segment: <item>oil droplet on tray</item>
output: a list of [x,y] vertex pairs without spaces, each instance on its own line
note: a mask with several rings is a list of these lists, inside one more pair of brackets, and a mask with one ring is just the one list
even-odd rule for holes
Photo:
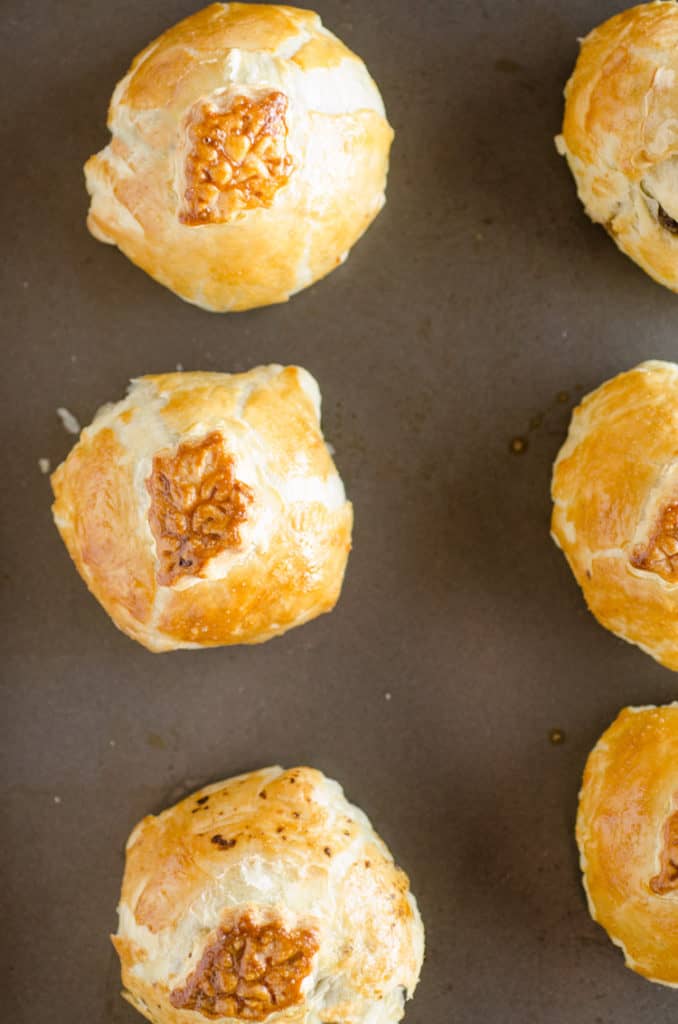
[[515,437],[510,441],[509,448],[510,452],[515,455],[523,454],[527,450],[528,444],[526,439],[521,437]]

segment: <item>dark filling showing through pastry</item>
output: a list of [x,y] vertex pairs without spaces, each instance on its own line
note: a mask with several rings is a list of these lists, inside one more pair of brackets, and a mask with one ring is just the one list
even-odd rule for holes
[[195,970],[187,979],[184,985],[170,992],[170,1004],[177,1009],[193,1010],[208,1018],[233,1017],[251,1021],[262,1021],[271,1014],[302,1002],[301,985],[310,971],[313,959],[319,947],[315,933],[301,928],[288,931],[279,922],[256,924],[248,914],[232,926],[219,929],[217,937],[204,952]]
[[659,895],[664,895],[678,891],[678,811],[669,817],[664,829],[664,843],[660,860],[660,873],[651,879],[650,886],[653,892]]
[[678,235],[678,221],[672,218],[665,210],[662,206],[658,204],[657,218],[661,226],[671,233]]
[[655,573],[669,582],[675,582],[678,578],[678,504],[674,503],[666,506],[652,536],[645,547],[638,547],[631,557],[631,564],[636,568]]
[[[669,215],[650,189],[645,181],[641,181],[640,186],[640,190],[647,200],[652,200],[646,204],[651,213],[655,216],[660,226],[672,234],[678,235],[678,221]],[[656,214],[654,207],[656,203]]]

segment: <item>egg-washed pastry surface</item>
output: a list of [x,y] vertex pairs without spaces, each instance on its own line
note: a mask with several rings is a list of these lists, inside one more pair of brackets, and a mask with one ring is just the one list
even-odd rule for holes
[[555,141],[560,153],[565,155],[576,182],[579,196],[592,220],[603,224],[620,249],[658,281],[674,291],[678,289],[678,5],[662,0],[624,10],[599,26],[582,41],[580,55],[565,91],[565,110],[562,133]]
[[238,310],[283,301],[336,267],[382,207],[392,135],[379,92],[361,60],[323,27],[317,14],[303,9],[263,4],[215,3],[174,26],[140,52],[112,95],[108,119],[112,142],[86,163],[85,174],[91,198],[88,225],[95,237],[118,246],[135,263],[186,300],[213,311]]
[[113,940],[121,961],[125,997],[154,1024],[196,1024],[201,1020],[226,1024],[239,1021],[282,1021],[292,1024],[394,1024],[403,1016],[405,1000],[414,993],[423,959],[424,931],[407,879],[363,813],[346,800],[339,785],[311,768],[284,769],[273,767],[205,787],[158,816],[143,819],[128,840],[117,933]]
[[120,629],[153,651],[263,641],[331,609],[338,599],[350,546],[352,510],[320,429],[320,394],[315,380],[302,368],[272,365],[241,374],[181,373],[144,377],[133,382],[125,400],[103,408],[52,477],[55,522],[82,578]]
[[577,835],[584,881],[592,917],[605,928],[613,942],[622,948],[628,966],[652,981],[678,987],[678,703],[660,707],[626,708],[603,735],[588,759],[579,804]]
[[678,364],[650,360],[610,380],[585,398],[573,414],[567,439],[555,462],[552,483],[553,510],[551,535],[564,552],[592,613],[606,628],[638,646],[671,669],[678,670]]

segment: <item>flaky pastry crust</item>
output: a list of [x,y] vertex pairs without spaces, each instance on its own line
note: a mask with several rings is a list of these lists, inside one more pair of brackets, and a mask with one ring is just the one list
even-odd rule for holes
[[144,377],[132,383],[127,399],[103,408],[52,477],[55,523],[84,581],[120,629],[153,651],[264,641],[333,608],[339,595],[350,546],[352,510],[320,430],[320,396],[316,382],[304,369],[269,365],[243,374],[179,373]]
[[625,708],[599,741],[587,761],[580,797],[576,831],[586,892],[592,917],[604,927],[613,941],[623,949],[627,966],[654,982],[678,987],[678,703],[660,707]]
[[583,41],[575,69],[565,88],[565,112],[561,135],[555,140],[560,153],[565,155],[578,187],[578,194],[590,217],[604,226],[620,248],[656,280],[674,291],[678,290],[678,6],[671,0],[661,0],[624,10],[593,30]]
[[120,957],[126,997],[154,1024],[197,1024],[201,1019],[224,1024],[240,1021],[353,1024],[393,1024],[402,1017],[405,1001],[415,990],[423,958],[423,926],[407,879],[362,812],[347,802],[339,785],[311,768],[268,768],[204,788],[157,816],[144,818],[129,838],[119,912],[119,928],[113,941]]
[[85,164],[86,184],[92,199],[87,224],[97,239],[117,245],[130,259],[184,299],[212,311],[241,310],[282,301],[338,266],[382,207],[392,136],[379,92],[361,60],[323,27],[317,14],[296,8],[262,4],[214,3],[169,29],[140,53],[114,91],[107,116],[112,142]]
[[585,398],[573,414],[567,439],[554,464],[552,483],[552,537],[565,554],[590,609],[601,624],[625,640],[634,643],[670,669],[678,670],[678,417],[678,364],[650,361],[612,379]]

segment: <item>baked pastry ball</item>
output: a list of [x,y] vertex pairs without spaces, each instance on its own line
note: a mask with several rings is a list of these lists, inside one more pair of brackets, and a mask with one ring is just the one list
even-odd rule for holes
[[585,888],[592,917],[605,928],[613,942],[622,948],[627,966],[654,982],[678,987],[678,702],[664,707],[626,707],[601,738],[588,759],[580,797],[576,831]]
[[350,546],[353,511],[320,430],[320,394],[315,380],[302,368],[271,365],[240,374],[180,373],[143,377],[132,382],[126,399],[102,408],[53,477],[55,523],[80,574],[116,625],[151,651],[260,642],[331,610],[338,599]]
[[416,986],[423,959],[424,935],[421,919],[407,879],[363,812],[346,801],[340,786],[314,769],[272,767],[208,786],[157,816],[143,818],[128,840],[117,935],[112,939],[120,958],[126,998],[154,1024],[198,1024],[202,1019],[213,1022],[264,1021],[292,1024],[389,1024],[400,1020]]
[[562,134],[555,140],[560,153],[566,156],[577,185],[579,196],[592,220],[604,225],[621,250],[661,284],[678,291],[678,6],[673,2],[656,2],[637,6],[618,14],[594,30],[583,40],[575,69],[565,88],[565,110]]
[[678,671],[678,364],[650,360],[612,379],[584,399],[572,416],[568,437],[555,462],[552,483],[553,510],[552,537],[565,554],[591,611],[603,626],[642,649],[667,667]]
[[339,265],[382,207],[392,134],[378,89],[361,60],[322,26],[319,16],[311,11],[265,4],[214,3],[171,28],[140,53],[113,93],[107,118],[112,142],[85,164],[86,184],[92,199],[87,224],[95,238],[117,245],[131,260],[184,299],[211,311],[241,310],[284,301]]

